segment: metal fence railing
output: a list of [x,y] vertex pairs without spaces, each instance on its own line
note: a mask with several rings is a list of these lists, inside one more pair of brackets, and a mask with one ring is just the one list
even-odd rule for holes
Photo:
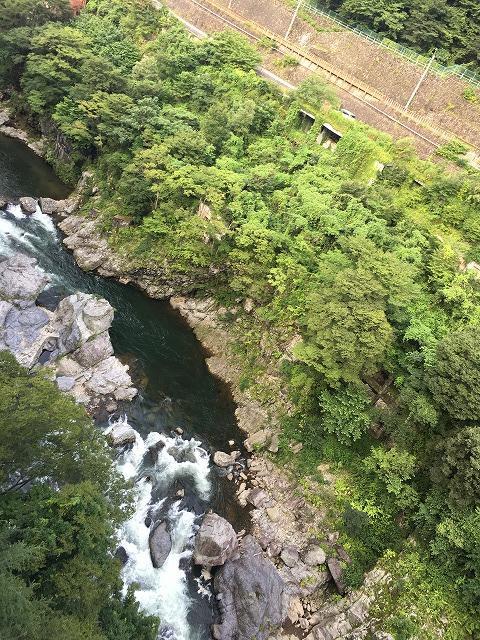
[[[311,0],[306,0],[302,8],[315,15],[325,17],[347,30],[369,41],[403,57],[416,64],[424,67],[428,62],[428,58],[407,47],[398,44],[386,38],[382,38],[379,34],[365,27],[349,24],[343,20],[339,14],[326,8],[320,9],[312,4]],[[430,69],[438,75],[444,77],[448,77],[455,76],[477,87],[480,87],[480,74],[473,71],[462,65],[445,66],[435,61]]]

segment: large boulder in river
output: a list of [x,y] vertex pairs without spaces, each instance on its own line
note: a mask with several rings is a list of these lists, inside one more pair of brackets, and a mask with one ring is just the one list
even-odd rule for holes
[[86,368],[94,366],[103,360],[113,355],[114,351],[107,331],[95,337],[84,344],[72,354],[73,359],[77,361],[81,365]]
[[51,332],[49,326],[50,317],[47,311],[31,303],[24,308],[20,308],[13,306],[5,319],[0,341],[0,348],[9,350],[23,366],[30,368],[37,362],[44,351],[44,346],[50,342],[50,336]]
[[237,549],[238,543],[235,531],[229,522],[215,513],[209,513],[205,517],[199,530],[196,536],[194,552],[194,560],[196,564],[208,567],[219,566],[224,564],[234,553]]
[[213,628],[213,635],[216,640],[266,640],[274,630],[281,626],[286,618],[290,596],[286,585],[271,561],[264,557],[260,546],[251,535],[247,535],[241,542],[239,556],[228,561],[218,571],[214,580],[214,589],[219,602],[220,620]]
[[106,300],[97,298],[89,294],[81,293],[76,293],[65,298],[60,302],[55,313],[57,321],[61,353],[69,353],[86,343],[93,337],[107,331],[113,321],[114,311],[111,305]]
[[39,201],[40,207],[42,212],[48,215],[52,215],[58,212],[64,204],[64,201],[57,201],[50,198],[41,197]]
[[134,429],[127,424],[120,423],[115,425],[107,432],[107,438],[110,444],[115,447],[122,446],[129,444],[134,443],[136,439],[136,434]]
[[137,390],[132,387],[132,381],[128,372],[128,366],[122,364],[115,356],[112,356],[102,361],[92,369],[92,375],[84,385],[85,389],[93,396],[101,395],[104,396],[112,395],[118,401],[130,401],[137,395]]
[[21,208],[24,213],[31,214],[35,213],[37,208],[37,202],[34,198],[28,197],[21,197],[19,200]]
[[0,263],[0,297],[4,300],[35,300],[40,293],[45,287],[50,279],[42,270],[38,268],[36,259],[22,254],[17,254],[5,260]]
[[213,458],[214,464],[220,467],[225,468],[234,465],[236,461],[240,456],[240,451],[234,451],[230,454],[220,451],[215,451]]
[[168,531],[166,523],[162,521],[156,524],[152,529],[149,536],[149,546],[152,563],[155,568],[159,568],[163,566],[171,550],[172,544],[170,533]]

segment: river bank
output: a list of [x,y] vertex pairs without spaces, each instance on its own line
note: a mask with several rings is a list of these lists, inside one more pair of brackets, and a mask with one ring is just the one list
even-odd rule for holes
[[0,133],[6,136],[20,141],[26,145],[33,152],[40,157],[44,157],[45,153],[45,141],[43,138],[33,139],[32,134],[21,128],[18,125],[12,118],[8,107],[2,106],[0,102]]

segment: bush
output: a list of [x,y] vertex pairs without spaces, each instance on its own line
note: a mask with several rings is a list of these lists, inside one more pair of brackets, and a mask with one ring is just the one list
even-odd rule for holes
[[464,99],[472,104],[476,104],[480,101],[479,100],[478,96],[475,90],[471,87],[468,87],[464,90],[462,95]]
[[348,386],[336,391],[325,390],[320,395],[319,401],[322,418],[322,427],[327,433],[335,434],[340,442],[345,443],[358,440],[368,429],[371,421],[371,417],[368,408],[370,403],[368,395],[361,387]]

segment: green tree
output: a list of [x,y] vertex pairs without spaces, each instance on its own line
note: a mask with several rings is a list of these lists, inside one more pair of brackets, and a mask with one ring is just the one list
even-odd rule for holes
[[305,79],[299,86],[295,93],[296,99],[301,102],[305,103],[317,109],[321,109],[325,100],[334,106],[339,106],[339,100],[335,93],[326,82],[315,76],[312,76]]
[[330,283],[319,282],[308,298],[305,320],[306,324],[306,334],[304,342],[295,349],[297,357],[324,375],[327,380],[336,383],[340,380],[347,382],[356,382],[362,374],[372,373],[380,369],[386,359],[387,351],[392,342],[393,332],[385,313],[386,291],[373,275],[362,268],[341,270]]
[[113,557],[116,543],[114,530],[127,515],[129,500],[124,484],[113,470],[111,457],[102,436],[82,409],[42,373],[32,374],[18,365],[11,354],[0,352],[0,525],[0,637],[10,640],[48,640],[55,637],[65,640],[154,640],[158,624],[157,619],[141,615],[131,593],[124,601],[120,594],[119,564]]
[[418,501],[418,496],[416,491],[408,483],[413,479],[416,468],[416,460],[415,456],[406,451],[393,447],[387,450],[381,447],[377,447],[372,449],[371,453],[364,461],[365,468],[381,482],[384,484],[386,491],[394,496],[397,506],[402,509],[414,507]]
[[449,437],[439,445],[439,464],[431,469],[433,477],[439,480],[447,492],[449,501],[452,508],[468,506],[472,507],[480,503],[480,426],[470,426],[462,429]]
[[82,62],[88,51],[88,38],[81,32],[71,27],[61,26],[52,23],[45,26],[40,33],[32,41],[31,52],[27,58],[26,68],[22,80],[22,84],[29,106],[33,113],[40,115],[50,112],[58,102],[60,102],[70,88],[81,79]]
[[21,27],[38,27],[43,25],[48,22],[62,21],[66,21],[72,17],[72,11],[68,0],[50,0],[48,3],[38,2],[38,0],[0,0],[0,32],[4,32]]
[[205,41],[201,46],[200,51],[200,55],[204,61],[213,66],[218,65],[224,66],[229,65],[248,71],[252,70],[260,63],[260,55],[242,36],[232,31],[221,31]]
[[429,370],[427,380],[429,388],[436,402],[452,417],[461,420],[476,420],[480,414],[480,389],[477,383],[478,375],[478,364],[480,356],[480,333],[477,327],[472,326],[452,332],[439,342],[436,351],[436,364]]
[[348,385],[340,387],[338,391],[324,390],[320,396],[320,406],[322,414],[322,426],[324,430],[337,436],[340,442],[347,444],[352,441],[358,440],[368,429],[371,422],[371,418],[368,408],[370,404],[370,400],[364,389],[359,386]]
[[35,0],[0,0],[0,83],[5,85],[10,84],[17,86],[24,67],[25,58],[31,49],[32,39],[44,24],[52,22],[65,22],[71,18],[72,14],[69,2],[65,0],[53,0],[49,2],[39,2]]
[[0,452],[0,482],[4,492],[18,489],[26,484],[48,476],[61,483],[76,482],[93,477],[106,486],[111,481],[111,459],[105,452],[102,438],[83,408],[75,404],[69,397],[56,392],[55,384],[42,374],[32,376],[15,361],[12,355],[6,352],[0,352],[0,421],[2,434]]

